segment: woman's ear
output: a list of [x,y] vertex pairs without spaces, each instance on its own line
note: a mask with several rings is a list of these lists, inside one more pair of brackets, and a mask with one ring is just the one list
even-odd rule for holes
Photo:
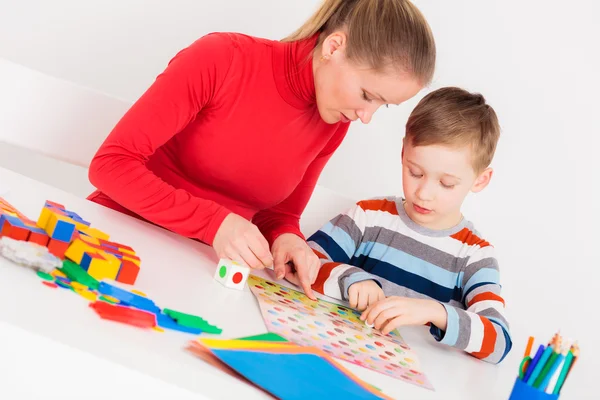
[[347,35],[342,31],[336,31],[327,36],[324,41],[322,47],[321,60],[327,60],[331,58],[338,52],[344,49],[347,43]]

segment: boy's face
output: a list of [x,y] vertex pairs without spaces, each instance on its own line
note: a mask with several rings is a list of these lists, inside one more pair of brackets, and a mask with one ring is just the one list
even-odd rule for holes
[[412,220],[422,226],[438,230],[451,228],[460,222],[462,216],[461,211],[462,203],[469,192],[480,192],[489,182],[493,171],[489,168],[477,175],[472,166],[472,152],[469,146],[457,148],[440,145],[412,146],[409,140],[405,140],[402,159],[403,169],[403,188],[406,201],[405,208],[407,213]]

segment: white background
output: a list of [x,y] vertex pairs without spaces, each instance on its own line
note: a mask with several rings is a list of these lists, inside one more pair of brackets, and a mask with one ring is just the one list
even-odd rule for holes
[[[433,86],[402,106],[379,111],[369,126],[355,125],[322,176],[320,183],[354,199],[401,193],[400,148],[406,118],[419,99],[431,89],[452,84],[483,93],[498,113],[503,131],[494,165],[496,173],[489,188],[466,202],[465,213],[498,249],[509,318],[513,314],[530,315],[530,332],[545,340],[557,330],[581,340],[583,353],[597,368],[598,346],[592,326],[599,321],[596,296],[600,263],[597,252],[600,201],[597,154],[600,149],[598,114],[600,11],[596,1],[447,1],[416,1],[433,28],[438,48],[438,66]],[[277,39],[293,31],[313,10],[318,0],[229,0],[213,1],[191,0],[19,0],[0,0],[0,57],[116,98],[107,102],[130,104],[143,92],[177,51],[209,31],[236,31]],[[574,307],[590,309],[590,320],[583,320],[568,311]],[[32,119],[53,105],[49,103],[24,111]],[[523,298],[529,293],[529,303],[513,303],[510,298]],[[92,141],[100,139],[104,129],[94,131]],[[82,129],[68,135],[86,135],[91,131]],[[523,343],[515,343],[515,351],[522,351]],[[63,121],[77,116],[65,114]]]

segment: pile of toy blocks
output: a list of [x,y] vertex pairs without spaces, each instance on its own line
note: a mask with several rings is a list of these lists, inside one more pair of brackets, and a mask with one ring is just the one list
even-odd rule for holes
[[133,285],[139,273],[141,261],[132,248],[128,246],[109,241],[109,235],[95,228],[76,213],[67,209],[63,205],[50,201],[46,201],[36,222],[29,219],[6,201],[0,197],[0,237],[6,236],[16,240],[29,241],[47,247],[50,253],[61,259],[67,259],[77,264],[91,276],[97,280],[110,279],[123,283]]

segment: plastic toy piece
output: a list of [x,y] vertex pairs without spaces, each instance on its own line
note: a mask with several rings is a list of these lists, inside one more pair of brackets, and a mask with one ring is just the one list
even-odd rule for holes
[[147,312],[117,305],[113,305],[102,301],[97,301],[90,303],[90,307],[94,309],[101,318],[115,321],[143,328],[152,328],[156,326],[156,317],[154,314]]
[[48,250],[55,256],[64,260],[65,254],[69,246],[69,242],[65,242],[55,239],[50,238],[50,239],[47,246]]
[[108,295],[117,299],[123,304],[152,313],[156,313],[160,312],[160,308],[151,300],[109,284],[105,282],[100,282],[98,286],[98,292],[104,295]]
[[43,284],[48,287],[53,288],[58,288],[58,285],[53,282],[46,281],[42,281],[42,285]]
[[133,285],[136,280],[140,270],[139,266],[132,262],[127,260],[123,260],[117,276],[115,280],[121,283]]
[[95,228],[94,228],[87,226],[83,227],[79,226],[78,231],[82,234],[96,239],[107,240],[111,237],[107,234]]
[[178,324],[184,326],[193,328],[197,328],[204,332],[212,334],[220,334],[223,330],[219,328],[210,324],[199,316],[188,314],[169,309],[164,309],[163,312],[170,317],[177,321]]
[[25,224],[30,233],[27,241],[38,244],[42,246],[47,247],[48,243],[50,239],[44,230],[36,226],[32,226]]
[[27,241],[30,233],[26,226],[19,218],[12,215],[6,214],[0,214],[0,237],[5,236],[15,240]]
[[226,287],[240,290],[244,289],[249,274],[250,268],[246,266],[241,265],[234,261],[226,259],[220,259],[213,278]]
[[172,330],[178,331],[195,335],[198,335],[202,333],[201,329],[193,327],[189,327],[182,325],[178,324],[174,319],[169,316],[162,313],[157,313],[156,316],[157,325],[162,328]]
[[88,287],[94,290],[98,290],[99,282],[95,278],[90,275],[78,265],[66,259],[63,263],[62,268],[57,269],[64,274],[70,279]]
[[47,234],[53,239],[59,240],[63,242],[69,242],[72,240],[74,232],[76,227],[74,221],[66,216],[60,215],[56,213],[52,213],[49,218],[46,226],[44,229]]

